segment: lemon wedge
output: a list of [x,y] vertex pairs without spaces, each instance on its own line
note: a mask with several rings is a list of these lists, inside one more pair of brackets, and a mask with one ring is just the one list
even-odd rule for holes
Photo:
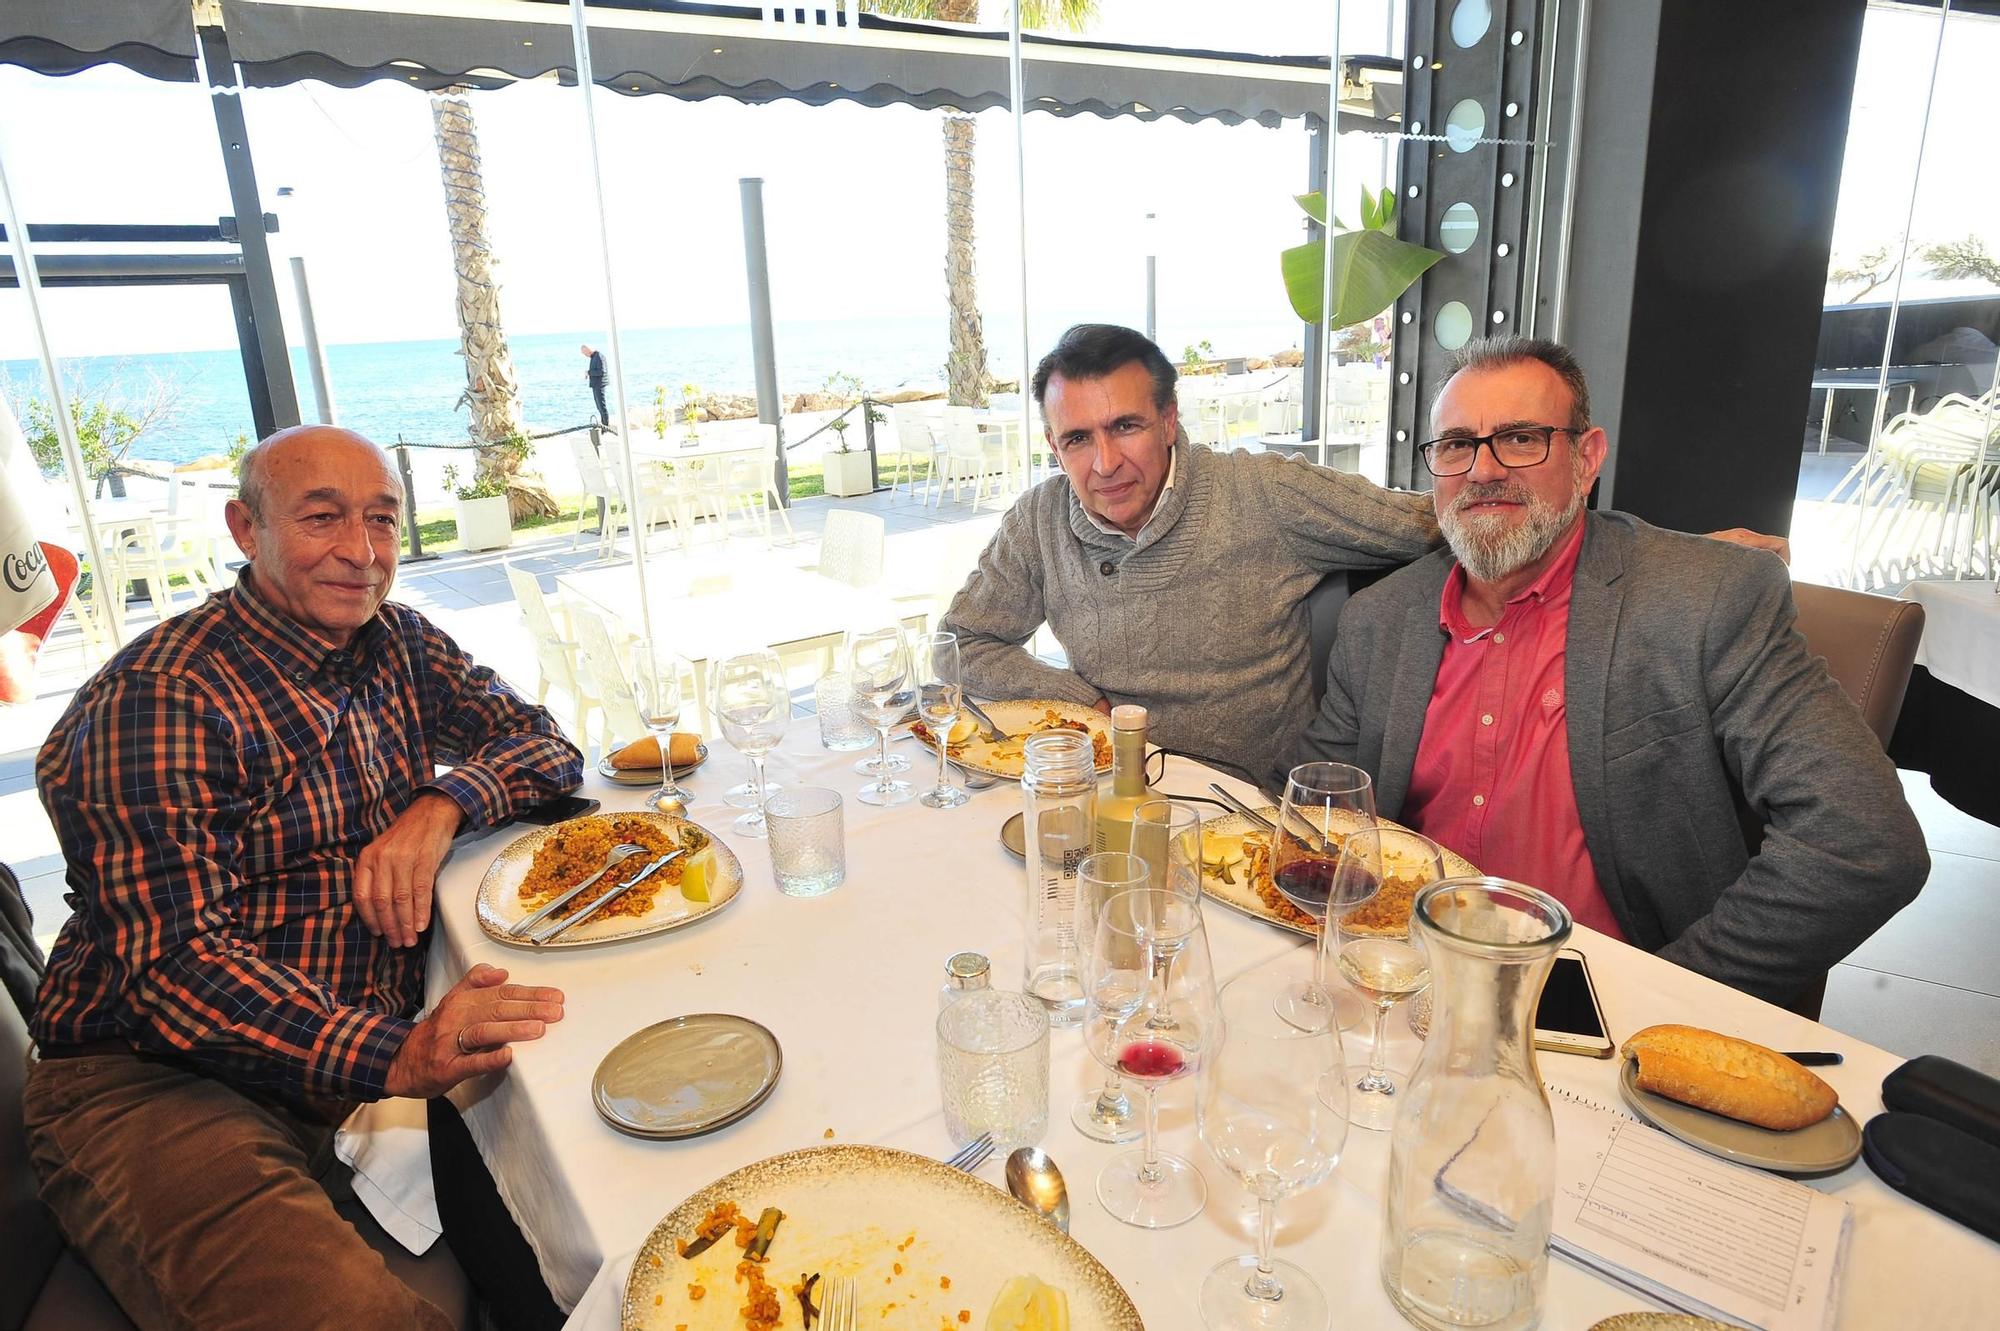
[[977,732],[977,724],[974,718],[963,715],[951,728],[947,743],[952,744],[961,744],[973,738]]
[[985,1322],[985,1331],[1068,1331],[1070,1323],[1066,1294],[1060,1289],[1046,1284],[1032,1274],[1010,1278],[999,1292]]
[[710,874],[714,861],[713,849],[705,845],[684,858],[680,883],[680,889],[685,899],[705,904],[711,900],[710,886],[711,882]]

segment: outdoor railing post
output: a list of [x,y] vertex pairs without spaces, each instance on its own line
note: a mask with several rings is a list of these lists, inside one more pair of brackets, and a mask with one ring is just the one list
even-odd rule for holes
[[414,493],[414,482],[409,460],[407,447],[399,434],[395,448],[404,494],[405,515],[410,547],[409,558],[414,561],[424,558],[418,522]]
[[871,492],[880,488],[879,475],[879,461],[875,432],[875,417],[872,398],[864,393],[861,400],[861,407],[863,414],[865,443],[869,457],[871,478],[870,485]]

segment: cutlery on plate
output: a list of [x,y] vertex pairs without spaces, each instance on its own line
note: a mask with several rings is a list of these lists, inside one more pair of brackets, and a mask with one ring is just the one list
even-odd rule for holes
[[1069,1231],[1070,1207],[1063,1176],[1051,1157],[1039,1147],[1031,1146],[1016,1149],[1006,1160],[1005,1175],[1008,1190],[1016,1199],[1054,1225],[1066,1235]]
[[953,1168],[969,1173],[974,1171],[993,1153],[994,1143],[990,1132],[985,1132],[972,1140],[944,1162]]
[[[1279,828],[1270,818],[1251,808],[1218,784],[1211,781],[1208,787],[1222,802],[1234,811],[1260,825],[1275,835],[1279,833]],[[1299,819],[1294,815],[1293,825],[1306,833],[1301,839],[1313,850],[1322,854],[1330,854],[1333,850],[1322,831]]]
[[986,728],[990,739],[994,741],[1003,741],[1012,737],[1008,732],[1000,728],[977,702],[968,696],[962,699],[965,709]]
[[952,762],[950,768],[960,782],[966,789],[975,791],[985,789],[999,782],[999,777],[986,773],[974,771]]
[[628,842],[615,845],[608,853],[603,867],[529,916],[509,927],[506,932],[517,937],[532,929],[598,881],[615,866],[646,849],[642,846]]
[[856,1331],[856,1323],[858,1299],[856,1286],[852,1277],[830,1275],[823,1280],[818,1331]]
[[685,853],[684,848],[660,856],[643,868],[631,879],[616,886],[581,909],[530,937],[530,942],[539,946],[549,942],[654,874],[667,863]]

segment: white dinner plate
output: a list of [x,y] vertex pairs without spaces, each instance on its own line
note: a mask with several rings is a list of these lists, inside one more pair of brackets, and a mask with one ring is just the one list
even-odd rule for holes
[[1110,719],[1091,707],[1055,700],[1005,700],[980,704],[997,726],[1010,734],[1010,740],[997,742],[987,739],[982,725],[972,738],[948,749],[952,759],[968,770],[1017,781],[1023,772],[1022,746],[1027,738],[1048,729],[1050,712],[1059,720],[1081,723],[1102,742],[1094,741],[1097,752],[1099,774],[1111,770]]
[[1618,1083],[1625,1102],[1642,1120],[1694,1147],[1732,1161],[1783,1174],[1812,1175],[1843,1169],[1861,1153],[1862,1133],[1855,1120],[1837,1105],[1829,1117],[1807,1127],[1786,1131],[1768,1129],[1717,1114],[1641,1090],[1636,1083],[1637,1059],[1625,1058]]
[[522,902],[519,889],[529,874],[537,849],[553,837],[593,824],[606,825],[631,818],[649,823],[677,842],[680,826],[693,826],[710,838],[709,901],[689,901],[671,881],[654,894],[650,910],[642,915],[599,914],[586,919],[543,947],[573,947],[643,936],[683,927],[728,906],[742,890],[743,872],[737,856],[711,829],[651,810],[612,814],[598,813],[537,830],[504,845],[482,879],[477,898],[477,918],[482,931],[499,943],[532,947],[526,937],[509,934],[508,929],[538,908]]
[[[734,1278],[743,1253],[729,1235],[694,1257],[680,1257],[677,1242],[693,1238],[697,1225],[718,1202],[731,1202],[753,1222],[767,1206],[783,1211],[763,1272],[780,1299],[782,1329],[800,1326],[800,1306],[790,1287],[812,1273],[855,1277],[860,1297],[859,1328],[981,1328],[1004,1281],[1028,1273],[1066,1292],[1073,1331],[1143,1331],[1137,1311],[1111,1274],[1075,1241],[994,1186],[928,1157],[874,1146],[836,1144],[781,1155],[738,1169],[692,1195],[658,1223],[634,1260],[622,1308],[623,1331],[741,1331],[745,1287]],[[691,1285],[705,1291],[699,1299],[689,1298]]]
[[[1226,906],[1304,936],[1316,937],[1319,931],[1317,922],[1303,918],[1303,913],[1289,908],[1283,913],[1259,894],[1251,878],[1249,857],[1240,843],[1246,833],[1264,833],[1263,827],[1240,814],[1228,813],[1203,818],[1203,890],[1206,895]],[[1384,854],[1392,877],[1400,862],[1399,845],[1413,855],[1419,848],[1411,839],[1417,834],[1389,820],[1380,820]],[[1476,876],[1480,871],[1466,859],[1442,847],[1445,873],[1450,876]],[[1275,821],[1277,809],[1265,808],[1259,811]]]
[[[622,769],[614,767],[607,754],[599,759],[596,769],[599,775],[615,784],[630,786],[658,788],[662,784],[663,770],[659,767]],[[704,764],[709,756],[709,749],[704,741],[697,745],[697,756],[692,763],[674,765],[676,777],[689,773]]]

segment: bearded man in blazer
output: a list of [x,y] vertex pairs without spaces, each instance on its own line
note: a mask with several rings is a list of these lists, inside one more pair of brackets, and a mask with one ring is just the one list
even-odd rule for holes
[[1447,545],[1352,598],[1339,620],[1322,707],[1302,738],[1299,758],[1349,761],[1374,775],[1379,813],[1417,828],[1490,872],[1538,887],[1563,900],[1577,920],[1733,987],[1784,1005],[1815,1009],[1826,972],[1918,893],[1929,872],[1923,837],[1880,743],[1798,632],[1787,569],[1773,554],[1657,529],[1629,515],[1584,508],[1608,449],[1604,431],[1591,425],[1586,381],[1570,352],[1550,342],[1508,337],[1467,344],[1435,405],[1423,457],[1436,478],[1434,505]]

